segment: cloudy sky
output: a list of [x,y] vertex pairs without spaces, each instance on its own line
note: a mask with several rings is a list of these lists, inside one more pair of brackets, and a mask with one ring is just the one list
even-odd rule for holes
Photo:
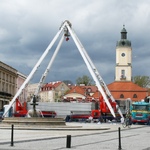
[[[144,0],[121,0],[65,0],[0,0],[0,60],[16,69],[27,76],[31,71],[49,44],[58,31],[60,26],[63,21],[68,20],[72,23],[72,27],[98,70],[104,81],[108,84],[114,81],[115,71],[116,47],[116,43],[121,37],[120,32],[124,24],[128,34],[128,38],[132,43],[132,66],[133,76],[138,75],[144,75],[149,76],[150,50],[150,1]],[[76,79],[84,75],[87,75],[91,77],[87,68],[71,37],[68,42],[64,41],[62,46],[49,72],[46,82],[62,80],[70,80],[75,83]],[[31,82],[39,82],[40,78],[46,67],[59,41],[59,38],[58,40],[42,63],[40,67],[33,77]]]

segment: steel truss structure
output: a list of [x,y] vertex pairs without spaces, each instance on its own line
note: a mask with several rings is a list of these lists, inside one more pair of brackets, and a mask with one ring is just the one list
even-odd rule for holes
[[[62,33],[62,36],[50,61],[43,75],[42,76],[38,85],[38,87],[34,94],[36,96],[38,96],[38,94],[42,85],[43,84],[48,73],[59,50],[64,40],[65,37],[67,42],[69,40],[69,36],[71,36],[77,47],[88,69],[95,83],[102,95],[113,117],[116,117],[113,109],[109,102],[109,99],[114,102],[115,100],[111,94],[104,81],[100,75],[98,71],[87,53],[79,39],[75,33],[72,28],[72,24],[67,20],[65,20],[62,24],[57,33],[40,58],[34,67],[31,72],[18,91],[9,104],[9,105],[3,115],[4,118],[6,114],[12,106],[15,101],[16,101],[17,97],[21,94],[22,90],[26,87],[33,76],[39,67],[41,63],[47,55],[56,41]],[[120,110],[118,104],[117,107],[119,113],[122,118],[124,118],[121,111]],[[33,100],[32,98],[31,102]]]

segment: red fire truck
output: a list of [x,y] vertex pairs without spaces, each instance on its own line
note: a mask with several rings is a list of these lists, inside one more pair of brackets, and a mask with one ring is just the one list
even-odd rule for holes
[[111,101],[109,98],[109,102],[111,106],[112,107],[116,117],[113,116],[110,111],[107,105],[102,96],[100,97],[98,102],[93,103],[94,105],[94,109],[86,113],[87,112],[77,111],[79,112],[75,111],[72,111],[71,115],[67,115],[66,120],[67,121],[80,121],[78,120],[90,121],[91,119],[94,120],[99,121],[103,122],[102,121],[106,122],[106,120],[108,120],[112,121],[114,118],[116,121],[120,121],[121,117],[121,116],[118,112],[118,106],[121,111],[123,116],[125,117],[126,111],[127,110],[129,110],[132,104],[131,100],[130,99],[122,100]]
[[[25,102],[24,101],[23,106],[17,98],[16,100],[16,104],[15,104],[13,116],[16,117],[26,117],[28,113],[27,107],[27,103]],[[41,117],[53,117],[53,118],[57,116],[55,115],[57,115],[55,111],[45,111],[41,110]]]

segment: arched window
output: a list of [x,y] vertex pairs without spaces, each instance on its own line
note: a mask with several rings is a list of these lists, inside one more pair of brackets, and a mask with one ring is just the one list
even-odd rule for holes
[[121,93],[120,98],[124,98],[124,95],[122,94]]
[[134,93],[133,98],[137,98],[137,94],[135,94]]

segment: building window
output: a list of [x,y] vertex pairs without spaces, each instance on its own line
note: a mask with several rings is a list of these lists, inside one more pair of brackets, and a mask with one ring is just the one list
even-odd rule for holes
[[121,93],[120,98],[124,98],[124,95],[122,94]]
[[3,80],[5,80],[5,73],[3,73]]
[[133,98],[137,98],[137,94],[135,94],[134,93]]
[[121,70],[121,78],[125,78],[125,70]]

